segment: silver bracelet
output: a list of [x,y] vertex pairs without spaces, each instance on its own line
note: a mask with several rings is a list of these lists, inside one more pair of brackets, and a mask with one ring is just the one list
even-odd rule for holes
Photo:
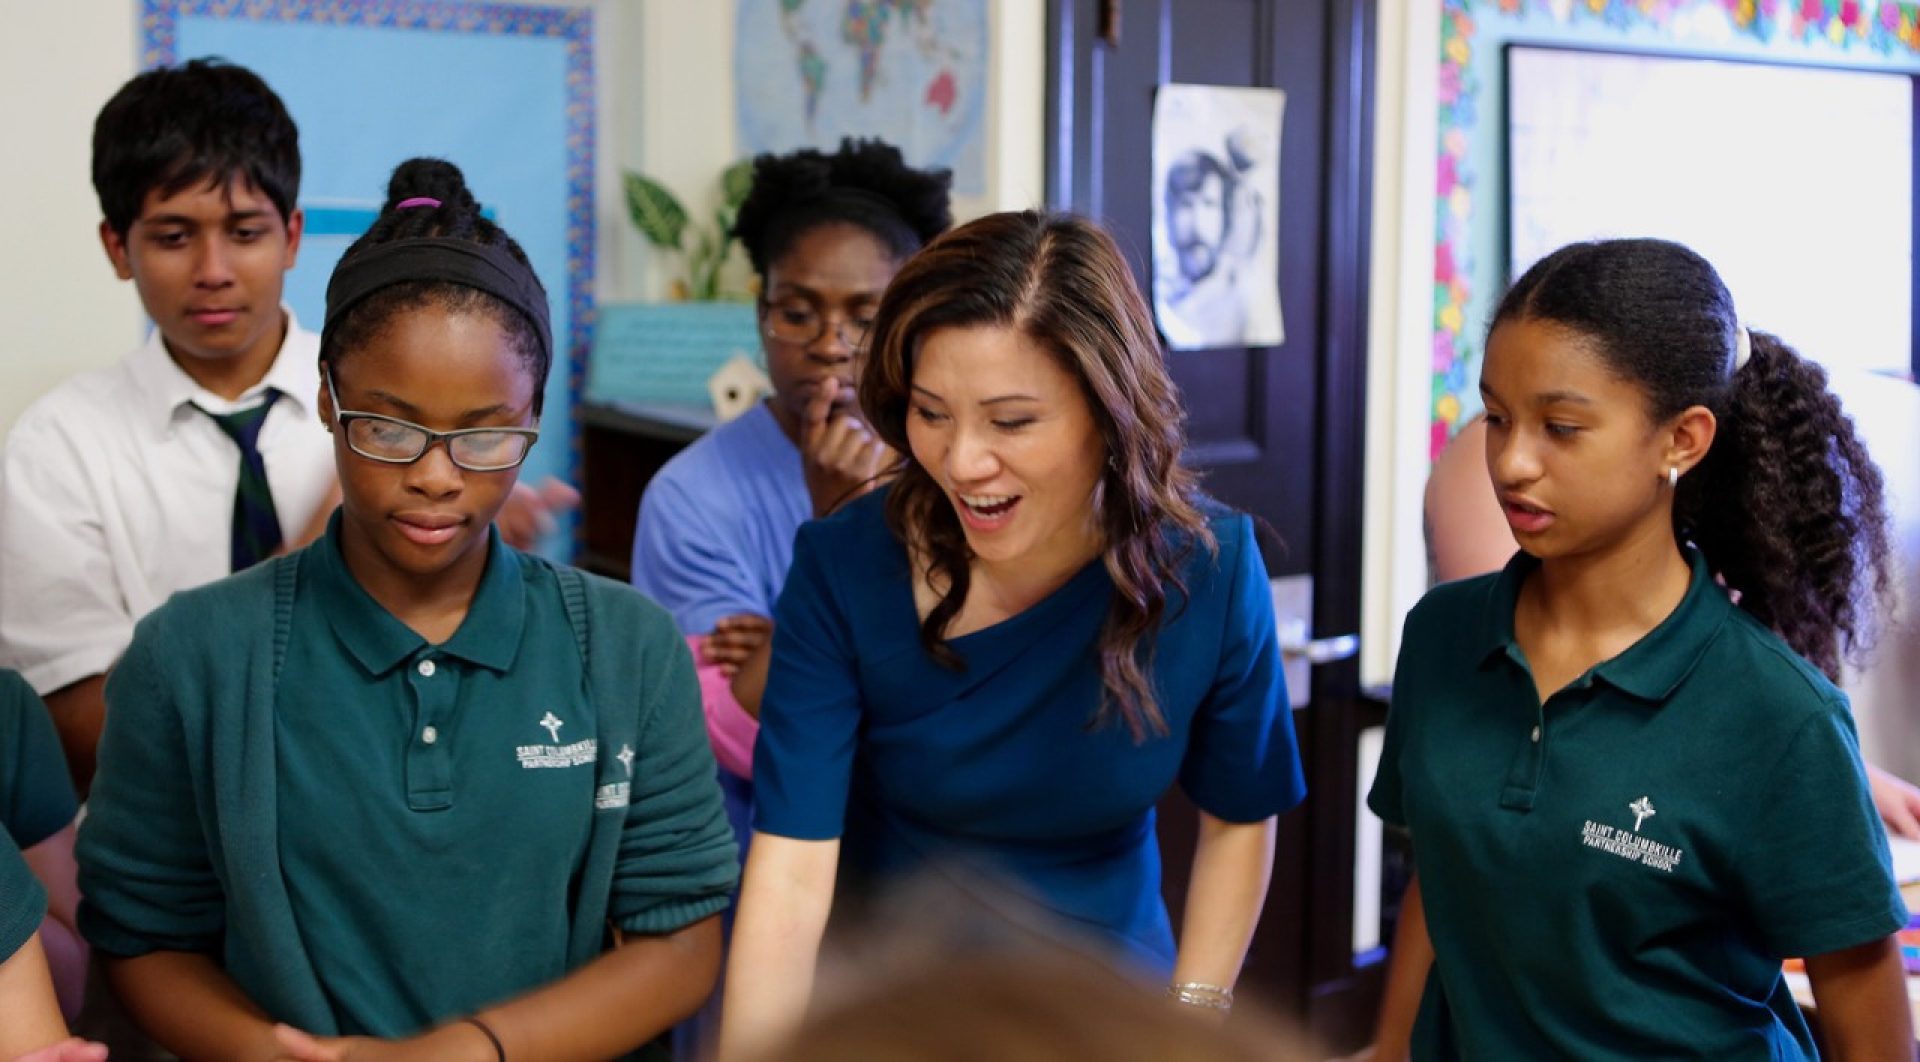
[[1181,982],[1168,985],[1167,994],[1181,1005],[1228,1012],[1233,1007],[1233,994],[1231,988],[1199,982]]

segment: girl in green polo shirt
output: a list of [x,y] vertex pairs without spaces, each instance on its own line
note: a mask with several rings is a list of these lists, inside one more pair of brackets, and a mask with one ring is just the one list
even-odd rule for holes
[[1863,641],[1889,574],[1881,479],[1816,367],[1773,336],[1745,329],[1713,267],[1686,248],[1659,240],[1619,240],[1568,246],[1531,267],[1497,307],[1482,374],[1488,471],[1521,551],[1502,573],[1436,587],[1407,618],[1382,761],[1368,804],[1385,820],[1410,830],[1417,872],[1400,917],[1375,1058],[1812,1058],[1817,1049],[1780,973],[1784,957],[1805,956],[1827,1046],[1842,1057],[1911,1058],[1913,1044],[1902,965],[1893,934],[1906,920],[1859,758],[1847,701],[1833,684],[1843,653]]
[[483,215],[454,166],[416,159],[396,170],[381,217],[344,255],[328,286],[318,410],[333,436],[343,502],[318,543],[173,599],[142,622],[110,681],[100,768],[79,842],[84,930],[131,1015],[162,1045],[186,1058],[605,1058],[628,1052],[697,1008],[714,983],[720,956],[718,917],[738,873],[689,655],[669,616],[630,588],[518,553],[491,527],[536,436],[552,347],[546,295],[520,247]]

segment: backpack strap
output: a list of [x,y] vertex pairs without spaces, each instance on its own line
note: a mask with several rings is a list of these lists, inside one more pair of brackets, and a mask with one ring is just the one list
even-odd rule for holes
[[559,585],[564,606],[578,646],[584,670],[590,675],[589,638],[590,626],[585,581],[579,570],[567,565],[551,565],[550,569],[555,573]]
[[277,685],[289,647],[299,562],[299,552],[272,557],[267,563],[273,566],[274,585],[272,627],[272,675]]

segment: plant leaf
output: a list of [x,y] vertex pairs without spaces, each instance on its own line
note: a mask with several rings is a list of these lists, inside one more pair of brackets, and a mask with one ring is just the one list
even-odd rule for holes
[[725,169],[721,176],[722,200],[729,214],[736,212],[752,189],[753,169],[751,160],[741,159]]
[[687,212],[674,195],[658,182],[629,170],[625,175],[624,185],[630,217],[638,230],[656,247],[679,249],[688,219]]

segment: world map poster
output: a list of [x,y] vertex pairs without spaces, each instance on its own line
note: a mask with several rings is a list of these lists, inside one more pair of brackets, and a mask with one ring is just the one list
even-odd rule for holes
[[985,195],[985,134],[988,75],[987,0],[738,0],[735,65],[738,137],[742,155],[836,146],[844,136],[878,137],[899,147],[913,165],[951,168],[957,195]]

